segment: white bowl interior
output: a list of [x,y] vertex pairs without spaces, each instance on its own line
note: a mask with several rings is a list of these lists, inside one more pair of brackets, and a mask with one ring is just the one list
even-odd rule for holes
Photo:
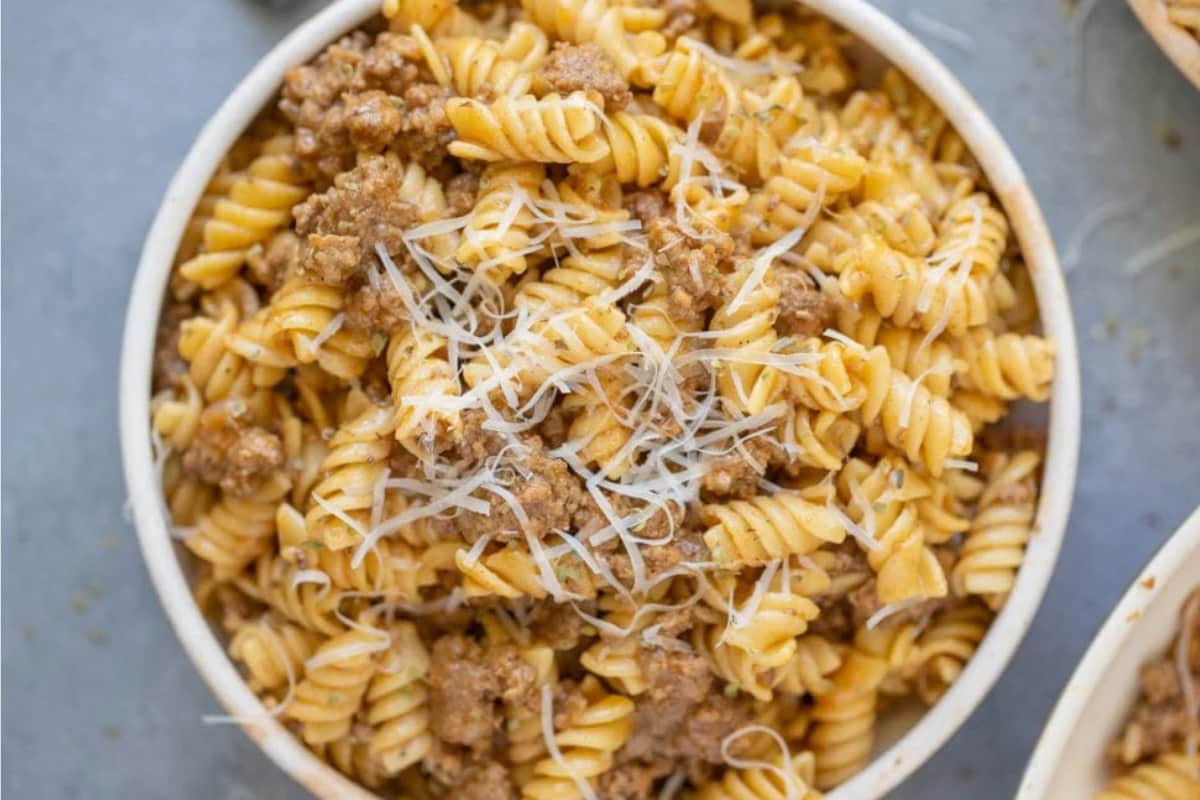
[[[832,800],[866,800],[882,797],[932,755],[952,735],[995,683],[1018,647],[1043,596],[1065,530],[1075,479],[1080,424],[1079,369],[1070,305],[1051,238],[1018,164],[993,126],[956,79],[917,40],[864,0],[808,0],[807,4],[855,34],[861,42],[912,78],[944,111],[977,158],[1009,216],[1034,280],[1044,331],[1057,344],[1058,370],[1048,411],[1048,439],[1042,493],[1032,539],[1015,590],[962,676],[933,709],[905,707],[881,720],[874,760],[862,773],[827,795]],[[274,96],[288,67],[308,61],[329,43],[377,13],[378,0],[340,0],[289,35],[256,66],[203,129],[170,186],[146,240],[127,315],[121,373],[121,438],[127,485],[144,557],[167,614],[191,659],[228,712],[280,767],[322,798],[367,798],[374,797],[314,757],[273,718],[266,715],[191,598],[184,550],[171,540],[152,455],[148,424],[152,354],[156,326],[175,251],[191,212],[217,163],[262,106]]]
[[1038,744],[1021,785],[1019,800],[1056,800],[1060,798],[1088,798],[1102,789],[1110,776],[1104,754],[1107,744],[1118,734],[1137,697],[1137,679],[1140,666],[1165,654],[1179,625],[1179,612],[1187,595],[1200,584],[1200,510],[1196,511],[1160,550],[1113,609],[1066,686]]

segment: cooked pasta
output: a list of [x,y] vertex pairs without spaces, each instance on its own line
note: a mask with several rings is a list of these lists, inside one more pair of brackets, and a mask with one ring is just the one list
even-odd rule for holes
[[1116,775],[1094,800],[1178,800],[1197,797],[1200,792],[1200,712],[1197,708],[1195,690],[1200,681],[1200,586],[1196,586],[1185,599],[1180,610],[1180,622],[1168,652],[1144,664],[1139,672],[1137,701],[1120,731],[1108,748],[1108,755]]
[[1168,20],[1190,34],[1200,42],[1200,5],[1194,0],[1164,0]]
[[809,9],[760,10],[749,0],[657,4],[617,0],[524,0],[506,3],[382,0],[382,16],[287,74],[277,108],[263,112],[217,168],[180,240],[156,354],[150,422],[170,523],[197,564],[195,592],[253,691],[315,755],[382,798],[495,797],[553,800],[592,797],[812,800],[868,766],[879,724],[907,697],[934,704],[966,669],[1017,580],[1037,512],[1040,451],[1002,429],[1012,402],[1047,400],[1054,384],[1054,343],[1039,334],[1036,296],[1002,207],[945,114],[897,71],[856,73],[848,36]]
[[601,133],[601,116],[594,100],[585,93],[578,92],[564,98],[554,93],[538,99],[530,95],[515,98],[502,96],[487,104],[471,99],[457,98],[447,104],[446,112],[460,138],[450,146],[450,152],[458,157],[495,161],[513,159],[547,163],[590,163],[602,160],[611,151]]
[[200,251],[178,267],[180,276],[204,289],[214,289],[235,277],[249,255],[251,248],[262,243],[278,230],[291,224],[291,208],[304,199],[310,191],[300,177],[292,156],[293,142],[291,136],[277,136],[263,142],[261,154],[248,165],[244,174],[232,175],[209,188],[218,192],[209,217],[203,223]]

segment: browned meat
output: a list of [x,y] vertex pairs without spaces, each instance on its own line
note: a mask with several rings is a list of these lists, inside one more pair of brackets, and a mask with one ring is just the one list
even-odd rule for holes
[[448,207],[446,213],[450,217],[456,217],[464,215],[474,208],[479,190],[480,178],[472,173],[459,173],[446,182],[444,189]]
[[286,74],[280,108],[295,125],[295,152],[313,175],[330,179],[353,166],[358,151],[382,152],[406,126],[400,117],[404,94],[418,78],[417,63],[421,57],[414,41],[408,37],[383,32],[373,42],[367,34],[357,31],[326,50],[310,64],[294,68]]
[[205,482],[220,486],[223,491],[233,496],[245,496],[255,491],[269,475],[284,464],[283,444],[277,435],[240,419],[230,402],[211,406],[202,413],[196,434],[183,456],[182,464],[185,471]]
[[445,102],[455,95],[450,89],[429,83],[418,83],[406,89],[401,98],[399,109],[402,119],[402,123],[396,138],[391,144],[391,149],[407,162],[416,162],[427,168],[434,168],[446,158],[448,145],[455,139],[455,131],[445,112]]
[[709,470],[702,480],[702,489],[707,499],[740,498],[749,498],[759,493],[758,483],[768,467],[783,457],[783,451],[774,444],[774,436],[759,436],[748,440],[743,444],[750,459],[737,450],[712,458],[709,462]]
[[[467,775],[477,761],[476,755],[465,748],[447,743],[435,735],[431,748],[421,763],[423,770],[436,780],[445,785],[453,785]],[[489,757],[483,754],[480,759]]]
[[711,691],[714,679],[710,668],[703,656],[675,651],[647,649],[638,651],[638,659],[648,684],[648,690],[637,698],[634,730],[618,757],[620,762],[673,757],[677,751],[675,741],[682,729],[686,719]]
[[451,796],[459,800],[517,800],[518,794],[510,779],[507,767],[502,763],[495,761],[490,761],[463,771],[459,780],[451,786]]
[[727,234],[717,231],[706,231],[703,238],[694,238],[680,228],[673,216],[659,216],[648,225],[649,243],[659,272],[665,280],[673,313],[681,319],[693,318],[720,303],[723,289],[723,277],[729,266],[728,260],[734,249],[733,239]]
[[1146,702],[1152,704],[1160,704],[1178,699],[1181,695],[1181,690],[1178,673],[1173,660],[1165,660],[1144,665],[1139,674],[1139,686],[1143,697]]
[[153,387],[156,392],[175,386],[176,382],[188,373],[188,366],[179,353],[178,347],[182,322],[195,314],[193,307],[185,303],[170,303],[163,311],[156,334],[153,376],[154,380]]
[[417,80],[419,73],[417,65],[424,58],[417,43],[412,37],[383,31],[376,38],[371,46],[366,49],[358,64],[348,87],[353,91],[380,90],[390,95],[400,95]]
[[657,760],[651,759],[646,761],[627,762],[614,767],[600,777],[597,789],[597,796],[603,800],[654,800],[657,796],[654,785],[672,772],[673,764],[668,760],[663,759]]
[[488,752],[500,721],[497,702],[512,707],[534,708],[537,698],[534,668],[520,657],[510,644],[484,648],[469,637],[457,634],[447,634],[436,641],[432,651],[432,663],[429,680],[432,728],[436,736],[448,744],[461,745],[476,754]]
[[837,303],[833,295],[819,290],[811,277],[797,270],[785,269],[774,272],[781,291],[779,314],[775,323],[776,330],[782,335],[796,337],[810,337],[819,336],[834,323],[837,312]]
[[557,650],[569,650],[577,647],[583,635],[585,624],[583,619],[570,604],[563,604],[547,601],[534,604],[530,612],[530,630],[535,640],[543,642]]
[[431,728],[436,737],[445,742],[466,747],[477,752],[482,752],[490,748],[493,735],[499,725],[494,704],[500,693],[500,680],[485,661],[483,649],[472,639],[458,635],[446,635],[434,642],[429,680],[430,692]]
[[404,166],[395,158],[379,157],[365,160],[351,171],[338,176],[333,187],[324,192],[312,195],[294,208],[297,234],[308,237],[301,256],[302,268],[324,283],[335,286],[343,286],[360,281],[369,266],[377,264],[376,244],[380,244],[390,253],[404,253],[403,232],[418,221],[418,211],[411,203],[398,199],[399,188],[404,179]]
[[605,109],[611,111],[619,110],[628,104],[632,97],[628,83],[620,75],[610,57],[597,45],[591,43],[579,44],[557,42],[538,69],[535,84],[542,93],[552,92],[565,96],[576,91],[592,91],[603,97]]
[[[699,707],[688,715],[681,730],[675,739],[674,745],[679,757],[690,760],[695,759],[714,764],[724,763],[721,747],[723,740],[731,734],[753,722],[755,718],[753,707],[747,696],[731,698],[721,694],[707,696]],[[735,756],[744,754],[744,748],[750,745],[752,739],[748,737],[734,741],[728,750]]]
[[[487,533],[498,541],[524,540],[524,531],[538,538],[546,536],[554,529],[569,530],[573,516],[584,501],[585,493],[581,481],[563,460],[549,456],[541,439],[535,435],[523,435],[522,440],[525,447],[522,452],[509,452],[512,483],[507,487],[528,519],[528,524],[521,523],[509,502],[494,494],[489,496],[490,510],[488,516],[466,511],[457,517],[459,533],[470,542]],[[481,415],[468,415],[464,425],[464,437],[456,444],[458,452],[469,457],[485,458],[498,452],[503,443],[499,438],[481,428]]]
[[257,284],[266,288],[268,293],[272,294],[281,286],[285,279],[295,268],[299,261],[302,243],[299,237],[292,230],[285,230],[276,234],[261,251],[252,249],[247,258],[247,270],[252,280]]
[[626,193],[623,197],[622,203],[624,208],[635,218],[641,221],[643,229],[648,229],[651,222],[667,213],[669,200],[667,194],[656,188],[649,189]]
[[408,311],[401,295],[386,278],[377,285],[363,284],[351,295],[345,308],[347,328],[385,334],[390,333],[409,321]]
[[345,126],[351,143],[358,150],[368,152],[381,152],[386,149],[403,127],[403,118],[400,110],[392,97],[379,90],[372,90],[345,96],[344,101]]

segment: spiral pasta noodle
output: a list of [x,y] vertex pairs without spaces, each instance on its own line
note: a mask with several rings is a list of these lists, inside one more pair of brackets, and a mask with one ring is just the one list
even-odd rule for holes
[[833,688],[832,675],[836,673],[843,661],[843,655],[829,640],[819,635],[810,633],[799,637],[796,642],[796,651],[789,661],[777,668],[775,672],[775,690],[792,694],[818,696]]
[[[506,709],[505,730],[507,741],[507,758],[512,767],[513,781],[518,788],[524,787],[534,776],[534,767],[546,754],[546,743],[543,735],[540,708],[532,709],[517,706]],[[558,671],[553,649],[540,644],[520,649],[519,657],[533,668],[533,685],[540,691],[542,686],[553,686],[558,681]]]
[[396,775],[425,756],[433,746],[433,737],[429,730],[428,693],[423,684],[429,670],[429,657],[415,627],[410,623],[396,623],[387,630],[391,638],[389,651],[383,654],[385,662],[370,680],[365,693],[365,722],[373,728],[367,748],[368,756],[376,762],[383,776],[388,777]]
[[1054,349],[1049,341],[1039,336],[1008,333],[998,335],[985,327],[971,331],[959,340],[960,381],[965,391],[976,391],[1010,401],[1022,397],[1042,402],[1048,398],[1054,373]]
[[387,350],[388,377],[392,390],[395,413],[395,436],[398,442],[416,456],[423,457],[433,452],[438,441],[461,430],[461,417],[453,408],[443,406],[461,394],[461,388],[446,355],[447,341],[442,337],[413,328],[393,335]]
[[795,754],[774,769],[755,766],[738,769],[727,769],[722,777],[703,785],[696,794],[697,800],[797,800],[818,800],[820,794],[810,788],[814,777],[814,761],[811,753],[804,752]]
[[1029,450],[995,456],[989,466],[988,483],[979,501],[977,510],[964,537],[960,561],[955,566],[951,579],[958,594],[981,595],[990,606],[997,608],[1002,605],[1015,584],[1016,572],[1024,558],[1024,549],[1031,535],[1035,515],[1036,473],[1041,461],[1038,453]]
[[867,763],[873,743],[878,690],[887,672],[887,666],[884,660],[852,650],[833,677],[833,688],[817,697],[812,711],[813,725],[805,743],[815,758],[815,786],[819,789],[831,788],[858,773]]
[[179,275],[205,289],[214,289],[234,277],[246,261],[250,248],[263,242],[291,222],[291,208],[305,198],[310,190],[299,178],[291,160],[292,136],[276,136],[263,143],[261,154],[249,164],[244,174],[230,177],[212,188],[229,192],[215,200],[210,217],[203,223],[202,244],[200,252],[179,266]]
[[781,238],[792,230],[805,226],[806,215],[814,204],[827,202],[854,189],[860,183],[865,165],[864,159],[852,150],[828,147],[814,142],[801,148],[794,148],[781,160],[778,173],[769,178],[760,190],[751,195],[747,212],[763,222],[751,230],[751,241],[760,244],[768,244]]
[[363,332],[350,330],[341,325],[339,315],[343,315],[344,299],[341,290],[298,276],[287,281],[271,299],[264,332],[269,336],[284,336],[290,341],[296,359],[302,364],[316,363],[324,370],[340,378],[349,379],[357,377],[365,371],[369,357],[374,355],[369,337]]
[[380,641],[379,637],[358,629],[351,629],[326,641],[310,660],[306,676],[297,687],[292,700],[284,710],[286,716],[300,723],[304,740],[311,745],[327,744],[343,737],[349,732],[354,716],[360,709],[369,684],[376,670]]
[[782,492],[771,495],[760,495],[749,500],[703,506],[701,517],[710,527],[704,532],[704,539],[715,560],[722,565],[756,564],[790,555],[806,555],[826,543],[837,543],[844,539],[845,531],[838,517],[829,509],[809,502],[796,493]]
[[[778,338],[773,325],[778,311],[779,289],[769,283],[765,275],[747,294],[744,302],[735,309],[730,302],[718,309],[709,326],[709,330],[721,332],[714,341],[717,347],[731,352],[727,364],[722,363],[717,379],[718,389],[722,398],[733,407],[745,414],[759,413],[773,399],[780,381],[780,375],[778,371],[755,360],[764,356],[773,349]],[[732,277],[732,285],[740,290],[750,278],[749,271],[744,269]]]
[[306,514],[306,524],[311,536],[331,549],[340,550],[356,544],[367,532],[367,525],[376,484],[384,473],[394,437],[394,416],[390,409],[372,406],[338,430],[330,441],[330,450],[322,464],[323,477],[312,490],[315,502]]
[[1103,791],[1096,795],[1095,800],[1188,800],[1200,792],[1200,780],[1196,776],[1198,759],[1179,753],[1165,753],[1152,761],[1135,766],[1125,774],[1113,780]]
[[631,433],[622,416],[629,413],[627,403],[622,401],[611,381],[602,381],[600,389],[590,385],[582,387],[580,391],[564,398],[563,409],[574,414],[568,433],[571,439],[582,443],[578,455],[584,464],[594,467],[611,479],[618,479],[632,466],[630,458],[625,449]]
[[528,205],[529,199],[538,197],[546,172],[540,164],[525,163],[517,164],[501,163],[487,166],[482,176],[480,195],[472,211],[455,257],[460,262],[475,268],[484,263],[492,264],[486,271],[499,281],[512,275],[523,275],[530,263],[537,261],[538,249],[532,242],[536,221]]
[[575,92],[567,97],[551,94],[538,99],[530,95],[514,98],[502,96],[487,104],[472,99],[455,98],[447,103],[446,112],[460,138],[450,146],[450,152],[461,158],[472,158],[486,161],[523,160],[545,163],[593,163],[601,160],[611,152],[601,132],[601,117],[597,106],[585,93]]
[[655,31],[647,30],[631,36],[626,27],[632,16],[631,12],[644,14],[651,25],[662,19],[662,12],[654,9],[629,8],[603,0],[522,0],[522,6],[533,22],[548,33],[569,42],[594,42],[606,52],[622,75],[637,85],[650,85],[653,73],[646,68],[647,61],[665,51],[665,39]]
[[841,255],[835,271],[839,273],[839,285],[844,295],[851,300],[870,299],[880,314],[901,326],[913,325],[927,331],[943,327],[955,336],[963,336],[969,327],[985,324],[989,317],[988,298],[983,285],[969,273],[944,275],[934,278],[927,264],[890,248],[877,236],[869,235],[862,238],[858,247]]
[[562,759],[545,758],[534,765],[534,777],[522,787],[522,800],[550,800],[560,798],[577,798],[585,796],[576,782],[590,781],[608,770],[614,754],[632,733],[634,703],[625,697],[606,693],[597,680],[584,680],[581,687],[588,705],[569,720],[567,727],[554,733],[554,740]]
[[248,596],[280,612],[293,622],[328,637],[338,635],[343,629],[334,612],[337,605],[338,595],[319,585],[300,581],[300,569],[282,557],[265,552],[255,560],[252,569],[238,576],[234,584]]
[[[902,468],[885,457],[874,468],[861,460],[850,460],[839,477],[839,492],[847,505],[847,514],[858,524],[865,527],[876,546],[866,553],[869,564],[877,573],[876,593],[882,603],[891,603],[915,597],[942,597],[948,593],[946,576],[935,555],[925,543],[925,537],[917,505],[910,500],[920,492],[916,482],[903,472]],[[898,469],[904,474],[903,485],[898,491],[892,482]]]
[[987,610],[975,605],[969,605],[961,608],[949,610],[937,617],[921,635],[917,643],[917,649],[920,662],[916,672],[915,682],[917,694],[929,705],[935,703],[960,674],[986,633],[991,616]]
[[290,488],[290,482],[281,473],[274,473],[263,485],[250,495],[243,497],[225,495],[197,522],[194,532],[185,539],[186,547],[199,558],[211,564],[218,579],[229,578],[240,572],[259,555],[269,550],[274,540],[276,506]]
[[230,641],[229,652],[231,657],[245,666],[250,687],[257,692],[276,690],[287,685],[303,674],[304,664],[313,654],[321,642],[318,636],[302,627],[265,616],[262,620],[244,625],[235,632]]
[[653,100],[672,116],[690,124],[712,108],[722,108],[725,112],[724,122],[716,135],[713,150],[741,169],[750,182],[760,182],[768,179],[779,170],[779,149],[769,128],[747,113],[734,85],[684,37],[676,45],[656,81]]
[[381,9],[383,16],[389,20],[395,29],[407,31],[413,24],[440,36],[479,36],[482,32],[482,25],[476,17],[458,7],[457,0],[383,0]]
[[475,37],[453,37],[437,39],[434,44],[437,54],[445,59],[449,67],[451,81],[458,94],[465,96],[480,96],[485,89],[493,93],[517,97],[529,93],[533,77],[518,61],[504,57],[504,46],[500,43]]

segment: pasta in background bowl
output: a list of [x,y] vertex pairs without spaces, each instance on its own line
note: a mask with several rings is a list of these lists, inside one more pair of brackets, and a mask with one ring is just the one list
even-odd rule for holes
[[1200,89],[1200,5],[1194,0],[1129,0],[1130,5],[1141,22],[1158,46],[1193,85]]
[[[1180,674],[1175,647],[1183,626],[1190,622],[1195,632],[1196,593],[1200,585],[1200,511],[1196,512],[1175,532],[1133,582],[1100,629],[1067,684],[1042,734],[1023,778],[1018,800],[1065,797],[1154,800],[1184,800],[1200,796],[1200,776],[1188,769],[1186,734],[1158,729],[1153,738],[1172,735],[1165,743],[1151,741],[1129,724],[1144,683],[1139,674],[1149,664],[1167,667],[1168,676]],[[1191,641],[1193,677],[1197,672],[1196,642]],[[1146,678],[1153,683],[1161,683],[1162,675]],[[1140,752],[1148,746],[1155,752],[1153,756]],[[1200,770],[1194,758],[1190,768]]]
[[[545,679],[540,698],[583,708],[568,719],[510,717],[509,739],[531,747],[525,786],[584,793],[582,781],[603,776],[632,731],[641,645],[702,655],[717,675],[711,698],[749,710],[772,738],[744,726],[719,737],[720,760],[703,768],[703,796],[723,796],[743,780],[795,796],[800,784],[834,788],[833,797],[880,797],[930,755],[979,702],[1011,656],[1038,605],[1066,524],[1078,441],[1078,376],[1069,307],[1048,233],[1015,161],[966,93],[913,39],[865,3],[810,3],[859,38],[856,59],[894,65],[875,94],[851,95],[836,33],[811,22],[803,84],[785,74],[752,92],[730,93],[732,71],[762,76],[764,38],[746,37],[737,19],[709,18],[705,41],[659,34],[653,15],[627,9],[621,31],[593,4],[578,18],[537,0],[525,3],[533,23],[506,29],[499,45],[461,35],[477,24],[453,4],[383,4],[401,34],[376,50],[361,36],[329,49],[289,99],[288,124],[263,114],[288,68],[305,63],[376,11],[367,0],[335,4],[286,40],[256,68],[203,132],[174,182],[147,241],[127,320],[122,386],[123,447],[135,515],[151,575],[185,647],[227,709],[279,764],[320,796],[368,796],[301,746],[281,720],[327,760],[369,784],[392,779],[436,750],[424,701],[431,640],[420,609],[448,598],[587,593],[606,569],[567,534],[551,573],[538,570],[538,544],[500,546],[505,529],[461,531],[461,539],[379,538],[393,571],[349,558],[370,534],[410,513],[429,477],[387,478],[396,454],[428,454],[463,435],[462,399],[491,384],[502,397],[554,394],[571,369],[613,357],[643,363],[678,346],[675,297],[641,285],[619,256],[640,221],[611,195],[665,183],[675,245],[696,255],[681,279],[703,280],[702,259],[725,245],[707,323],[713,389],[669,403],[673,423],[699,422],[717,445],[746,448],[737,431],[790,398],[797,422],[762,430],[790,455],[787,464],[833,471],[831,480],[772,472],[756,498],[738,492],[736,470],[700,490],[699,480],[637,471],[659,456],[612,420],[652,395],[619,388],[634,372],[588,371],[562,398],[563,444],[550,454],[621,497],[683,483],[704,564],[689,596],[645,580],[630,549],[631,588],[661,610],[700,609],[679,640],[637,627],[640,614],[601,598],[586,619],[599,630],[637,631],[638,640],[597,638],[567,661],[522,644],[508,605],[472,618],[472,636],[518,651],[535,675],[554,673],[556,660],[580,680],[559,700]],[[448,292],[467,292],[451,262],[501,287],[495,302],[556,313],[502,323],[507,341],[525,326],[530,341],[466,363],[459,382],[445,338]],[[320,72],[350,55],[377,81],[416,71],[426,82],[395,104],[384,91],[362,91],[333,123],[320,107]],[[1046,434],[1045,456],[1010,434],[982,461],[984,484],[965,469],[976,431],[1021,396],[1050,402],[1028,419]],[[435,324],[378,332],[384,277],[402,290],[396,262],[413,230],[422,231],[410,318],[433,296]],[[813,332],[778,334],[779,275],[792,270],[802,285],[792,311],[811,324],[821,288],[795,265],[809,266],[849,301]],[[848,638],[803,636],[823,596],[835,601],[866,584],[878,610]],[[530,74],[522,59],[552,59],[538,26],[563,39],[593,39],[617,78],[604,82],[590,60]],[[162,316],[184,371],[149,403],[155,329],[167,284],[179,307]],[[421,160],[441,149],[482,173],[476,197],[447,221],[460,181]],[[408,199],[400,213],[350,237],[377,192]],[[380,583],[421,626],[382,619],[364,600]],[[246,677],[232,665],[192,597],[184,571],[221,626]],[[876,537],[862,574],[837,567],[856,537]],[[681,237],[672,207],[697,209],[707,232]],[[173,546],[160,499],[160,473],[179,535],[201,566]],[[933,617],[904,622],[919,600],[962,597]],[[396,141],[389,156],[355,157],[389,124]],[[876,706],[911,692],[934,706],[893,708],[875,727]],[[806,95],[840,97],[822,113],[785,111]],[[376,273],[342,292],[336,277],[370,259]],[[240,448],[236,470],[209,455],[232,435]],[[350,615],[321,604],[320,583],[349,601]],[[297,273],[292,206],[311,273]],[[521,504],[503,501],[496,515],[511,514],[530,537]],[[154,458],[146,422],[152,414],[162,460]],[[370,364],[388,391],[371,394]],[[1009,226],[1021,259],[1006,251]]]

